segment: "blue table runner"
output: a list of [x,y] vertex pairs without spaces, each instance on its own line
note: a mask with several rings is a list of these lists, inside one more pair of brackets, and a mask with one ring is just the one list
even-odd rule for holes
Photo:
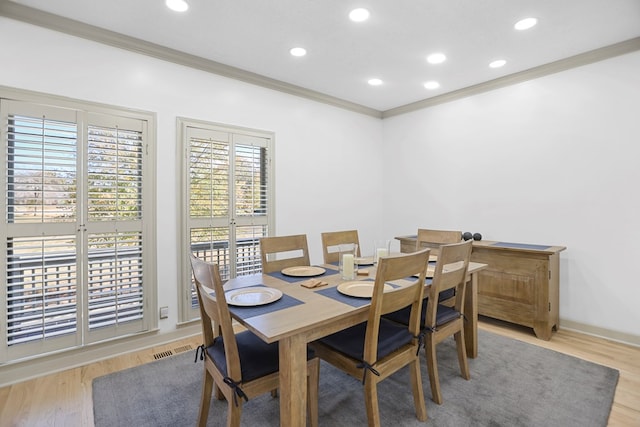
[[526,244],[521,243],[499,242],[494,243],[490,246],[498,247],[511,248],[519,249],[542,250],[548,250],[551,246],[546,245]]
[[246,319],[284,309],[296,306],[305,303],[297,299],[286,294],[285,294],[278,300],[267,304],[256,306],[238,306],[228,305],[230,311],[236,316],[242,319]]

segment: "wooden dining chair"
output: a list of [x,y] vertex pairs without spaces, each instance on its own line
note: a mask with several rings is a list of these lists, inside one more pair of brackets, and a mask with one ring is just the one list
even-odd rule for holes
[[310,266],[310,259],[306,235],[290,235],[286,236],[265,237],[260,239],[260,247],[262,267],[262,272],[267,273],[276,272],[288,267],[301,266]]
[[[422,229],[419,228],[417,232],[416,245],[416,251],[427,247],[431,248],[432,258],[436,257],[439,253],[441,245],[446,244],[459,243],[462,239],[462,234],[460,231],[444,230]],[[442,302],[446,301],[448,305],[453,305],[453,298],[455,295],[455,289],[451,289],[443,291],[439,296],[439,301]]]
[[417,232],[416,245],[416,251],[426,247],[432,248],[431,255],[439,255],[439,247],[444,244],[459,243],[462,238],[462,232],[459,231],[443,230],[423,229],[419,228]]
[[[425,351],[432,395],[432,399],[438,404],[442,403],[436,354],[436,346],[446,338],[453,335],[455,339],[461,376],[468,381],[470,377],[464,338],[464,304],[466,288],[468,267],[472,249],[472,240],[441,246],[433,280],[428,292],[425,317],[423,325],[426,332],[425,345]],[[438,296],[449,289],[455,289],[455,303],[452,307],[439,303]]]
[[[468,268],[472,247],[472,240],[463,242],[440,246],[440,253],[435,269],[433,280],[427,291],[421,314],[422,330],[425,335],[425,352],[433,401],[440,405],[443,401],[439,384],[439,378],[436,354],[436,346],[446,338],[453,335],[455,339],[460,369],[462,377],[469,381],[470,377],[464,338],[464,303]],[[408,307],[390,314],[385,318],[402,324],[412,323],[412,312]],[[442,301],[438,301],[438,296],[450,289],[455,289],[454,302],[452,306],[444,305]]]
[[[365,404],[369,426],[380,426],[380,418],[377,391],[377,384],[405,366],[409,366],[414,404],[417,418],[421,421],[426,421],[427,415],[422,385],[419,356],[420,316],[429,250],[425,250],[395,257],[385,257],[380,259],[373,288],[373,293],[367,321],[320,339],[312,344],[318,356],[352,376],[362,380],[364,387]],[[411,321],[409,325],[402,325],[383,319],[382,315],[406,306],[411,306]],[[385,284],[390,281],[409,278],[414,275],[418,276],[407,286],[383,292]],[[395,400],[403,396],[394,396]]]
[[360,258],[361,254],[359,240],[357,230],[347,230],[345,231],[325,232],[321,233],[321,237],[323,249],[323,256],[325,264],[337,263],[339,260],[339,252],[337,249],[340,244],[356,244],[357,246],[356,256]]
[[[202,427],[206,426],[213,388],[227,400],[227,426],[239,427],[243,402],[265,393],[277,390],[279,383],[279,352],[278,343],[268,344],[249,331],[234,333],[230,312],[225,298],[216,298],[215,295],[225,295],[217,264],[206,263],[191,254],[191,264],[196,286],[201,315],[202,331],[204,343],[199,349],[204,360],[204,376],[198,420],[198,425]],[[309,419],[311,426],[318,426],[318,398],[319,360],[310,349],[307,354],[308,388],[307,392]],[[214,331],[214,323],[219,331]]]

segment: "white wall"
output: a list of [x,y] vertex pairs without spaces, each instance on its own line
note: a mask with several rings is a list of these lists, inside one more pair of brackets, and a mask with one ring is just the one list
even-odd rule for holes
[[276,232],[281,235],[307,233],[313,263],[322,261],[320,232],[344,228],[358,228],[363,241],[373,241],[381,220],[381,209],[371,209],[367,202],[376,198],[382,136],[382,122],[378,119],[232,80],[14,21],[0,17],[0,38],[3,42],[3,59],[0,68],[0,85],[148,111],[157,113],[158,226],[158,306],[169,306],[170,317],[159,322],[163,332],[174,330],[177,321],[178,245],[179,220],[176,204],[178,199],[176,116],[271,131],[275,133],[276,177]]
[[561,254],[560,318],[564,320],[629,334],[640,337],[640,280],[635,269],[640,252],[640,53],[636,52],[524,83],[383,120],[386,166],[384,223],[387,234],[413,234],[418,227],[453,229],[481,233],[486,240],[506,241],[567,246]]
[[419,227],[450,228],[482,233],[485,239],[568,246],[561,256],[561,319],[638,336],[640,287],[633,267],[639,256],[640,194],[637,189],[640,177],[638,140],[640,133],[640,53],[634,53],[509,87],[385,120],[381,120],[202,72],[0,17],[0,40],[4,41],[0,85],[157,112],[158,174],[158,306],[170,306],[170,318],[159,322],[162,332],[173,331],[177,320],[178,198],[176,116],[266,130],[275,132],[277,234],[307,233],[314,263],[321,261],[320,233],[327,230],[357,228],[366,253],[373,239],[413,233]]

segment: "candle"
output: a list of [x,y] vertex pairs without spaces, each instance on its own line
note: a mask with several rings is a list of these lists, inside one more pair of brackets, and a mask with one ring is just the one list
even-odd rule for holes
[[354,277],[354,255],[352,254],[344,254],[342,260],[342,277],[346,279],[353,279]]
[[376,251],[376,262],[378,261],[380,257],[384,257],[388,255],[388,252],[386,248],[377,248]]

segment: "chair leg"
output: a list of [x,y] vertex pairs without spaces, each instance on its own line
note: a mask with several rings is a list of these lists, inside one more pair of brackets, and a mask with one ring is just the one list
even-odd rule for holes
[[420,369],[420,360],[418,356],[410,365],[411,382],[414,400],[414,404],[416,412],[416,416],[419,421],[426,421],[428,417],[424,397],[421,374]]
[[218,385],[214,383],[214,394],[216,399],[219,400],[224,400],[225,398],[225,397]]
[[442,404],[442,398],[439,385],[439,378],[436,355],[436,345],[431,334],[428,334],[425,341],[425,352],[432,396],[433,401],[438,404]]
[[320,365],[318,357],[310,361],[308,365],[307,393],[308,405],[309,425],[312,427],[318,427],[318,423],[319,413],[318,409],[319,387],[319,369]]
[[237,399],[237,405],[236,403],[236,399],[230,398],[227,402],[228,411],[227,416],[227,427],[240,427],[241,416],[242,408],[242,399],[240,398]]
[[208,416],[211,399],[212,391],[214,384],[213,378],[206,368],[204,370],[203,386],[202,389],[200,407],[198,419],[198,427],[205,427],[207,423]]
[[379,407],[378,403],[377,388],[377,383],[371,378],[371,375],[368,375],[365,381],[364,390],[365,403],[367,414],[368,423],[369,427],[380,427]]
[[467,380],[471,379],[470,378],[470,373],[469,369],[465,343],[464,338],[463,330],[462,330],[454,334],[455,338],[458,356],[458,359],[462,377]]

